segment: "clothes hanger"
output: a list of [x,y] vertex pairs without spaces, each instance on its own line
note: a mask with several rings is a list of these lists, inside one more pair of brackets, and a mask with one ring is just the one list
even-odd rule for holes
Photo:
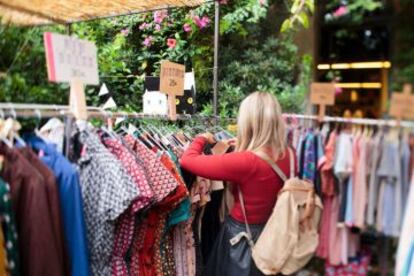
[[8,133],[10,130],[11,126],[10,121],[8,123],[5,119],[4,113],[2,109],[1,111],[1,116],[0,133],[0,141],[1,141],[9,148],[13,148],[13,143],[6,137],[8,137]]

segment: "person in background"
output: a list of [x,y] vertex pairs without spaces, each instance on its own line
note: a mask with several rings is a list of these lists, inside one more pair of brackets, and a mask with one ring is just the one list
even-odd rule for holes
[[238,132],[235,152],[218,155],[203,155],[205,145],[215,143],[214,137],[210,132],[197,136],[182,157],[180,161],[182,167],[195,175],[214,180],[224,180],[232,183],[233,193],[235,202],[230,215],[225,221],[219,234],[208,262],[204,275],[222,275],[239,276],[262,275],[256,267],[252,259],[250,248],[245,238],[241,238],[238,242],[233,245],[229,241],[245,230],[245,222],[237,189],[241,189],[244,199],[247,221],[252,231],[253,241],[257,240],[275,205],[278,194],[282,187],[283,181],[273,170],[267,162],[258,157],[255,153],[265,154],[277,164],[285,174],[289,176],[289,157],[284,120],[283,120],[280,106],[277,100],[272,94],[263,92],[254,92],[244,99],[240,106],[237,125]]

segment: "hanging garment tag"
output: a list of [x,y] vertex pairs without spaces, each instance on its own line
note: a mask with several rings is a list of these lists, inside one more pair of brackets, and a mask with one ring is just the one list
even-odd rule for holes
[[130,123],[128,126],[128,134],[134,135],[133,134],[137,131],[139,130],[134,126],[134,125]]
[[125,121],[125,117],[117,117],[114,124],[116,125],[114,126],[116,126],[124,121]]
[[227,144],[221,141],[218,141],[211,150],[214,155],[221,154],[222,154],[226,153],[230,146]]
[[87,111],[86,102],[83,83],[78,79],[75,79],[71,81],[70,88],[70,110],[76,119],[81,120],[87,120]]
[[224,182],[222,181],[212,180],[211,183],[211,188],[210,186],[211,191],[223,190],[224,188]]

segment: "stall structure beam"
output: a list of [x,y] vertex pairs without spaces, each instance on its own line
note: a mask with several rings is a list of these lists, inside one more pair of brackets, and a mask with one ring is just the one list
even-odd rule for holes
[[0,17],[3,23],[11,23],[23,26],[29,26],[51,24],[67,24],[105,18],[126,15],[130,15],[144,12],[177,7],[194,7],[210,1],[202,0],[148,0],[144,1],[130,0],[35,0],[0,0]]

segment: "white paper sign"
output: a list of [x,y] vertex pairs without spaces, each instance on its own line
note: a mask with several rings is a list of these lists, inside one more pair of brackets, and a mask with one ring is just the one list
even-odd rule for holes
[[109,93],[109,89],[108,91],[107,87],[105,83],[101,86],[98,96],[102,96],[107,94]]
[[143,108],[144,114],[159,115],[167,115],[168,113],[168,106],[167,95],[160,92],[148,92],[148,91],[144,93],[143,100]]
[[85,40],[81,40],[75,37],[53,33],[45,32],[44,35],[44,43],[46,51],[46,57],[49,81],[54,82],[69,82],[74,79],[78,79],[84,84],[88,84],[95,85],[99,84],[98,68],[97,63],[97,49],[94,43]]
[[111,97],[110,97],[103,106],[102,109],[107,110],[105,109],[110,109],[118,107],[117,106],[117,105],[113,98]]
[[184,84],[184,89],[187,90],[192,90],[190,89],[194,86],[195,88],[195,79],[194,72],[187,72],[189,73],[185,73]]

